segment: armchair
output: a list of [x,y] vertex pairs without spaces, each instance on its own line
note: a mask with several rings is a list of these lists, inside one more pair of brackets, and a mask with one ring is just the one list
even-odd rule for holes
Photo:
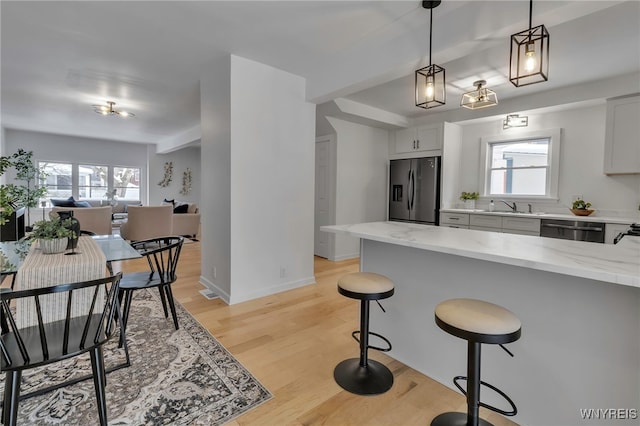
[[173,234],[173,209],[171,205],[165,205],[161,206],[128,206],[128,217],[126,222],[121,225],[120,230],[120,234],[125,240],[134,241],[144,240],[156,237],[168,236]]

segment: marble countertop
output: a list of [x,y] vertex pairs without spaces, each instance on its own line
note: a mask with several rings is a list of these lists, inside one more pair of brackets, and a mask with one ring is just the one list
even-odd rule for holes
[[618,244],[604,244],[546,238],[533,236],[499,233],[397,222],[372,222],[359,224],[326,226],[320,227],[321,231],[345,234],[355,237],[416,248],[551,272],[640,288],[640,237],[625,236]]
[[574,221],[600,222],[616,224],[631,224],[638,221],[631,218],[610,216],[599,216],[597,211],[593,214],[589,216],[577,216],[573,214],[551,213],[536,212],[532,213],[513,213],[506,211],[497,211],[491,212],[484,210],[474,209],[476,210],[451,208],[452,209],[441,209],[440,212],[445,213],[461,213],[472,214],[495,215],[506,217],[518,217],[542,219],[558,219]]

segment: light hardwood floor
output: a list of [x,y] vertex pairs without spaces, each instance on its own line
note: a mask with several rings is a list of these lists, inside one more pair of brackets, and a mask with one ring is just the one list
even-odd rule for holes
[[[274,396],[271,400],[232,421],[230,425],[427,425],[438,414],[448,411],[467,411],[463,396],[453,391],[380,352],[370,350],[370,357],[386,364],[394,374],[394,386],[386,394],[375,396],[358,396],[342,390],[333,380],[334,366],[344,359],[358,357],[358,348],[350,333],[359,326],[359,302],[338,295],[336,288],[337,279],[343,274],[358,271],[358,259],[336,262],[315,257],[315,275],[317,284],[230,306],[218,299],[208,300],[198,292],[204,288],[198,281],[200,274],[200,242],[184,244],[178,268],[179,280],[172,286],[175,298],[234,355]],[[114,270],[128,272],[147,268],[144,260],[114,262]],[[481,409],[481,416],[496,425],[514,425],[511,421],[495,413]],[[387,336],[392,342],[394,336]],[[465,367],[461,365],[461,374]]]

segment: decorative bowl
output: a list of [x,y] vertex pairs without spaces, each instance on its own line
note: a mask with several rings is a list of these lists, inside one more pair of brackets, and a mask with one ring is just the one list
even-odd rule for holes
[[581,216],[588,216],[592,214],[595,210],[591,209],[571,209],[571,210],[574,215]]

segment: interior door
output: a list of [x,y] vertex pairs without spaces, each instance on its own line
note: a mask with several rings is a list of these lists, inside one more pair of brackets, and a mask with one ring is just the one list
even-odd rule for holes
[[329,241],[330,243],[330,234],[325,232],[320,232],[320,226],[331,225],[331,177],[330,173],[331,149],[331,140],[324,140],[316,143],[315,152],[315,205],[314,228],[314,254],[321,257],[329,258],[330,252]]

